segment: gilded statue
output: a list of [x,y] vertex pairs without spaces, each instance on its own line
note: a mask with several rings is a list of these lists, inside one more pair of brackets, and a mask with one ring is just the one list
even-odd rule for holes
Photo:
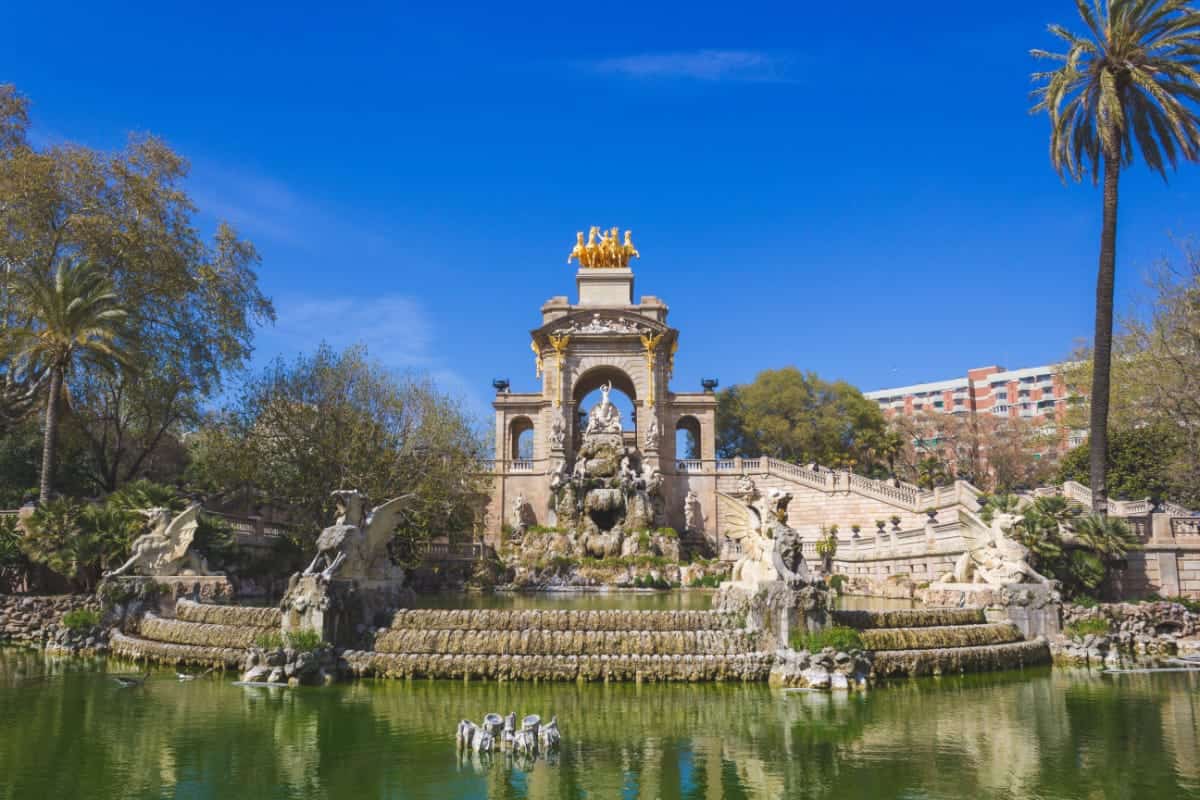
[[622,242],[619,228],[615,226],[607,231],[602,232],[599,226],[591,226],[585,242],[583,231],[577,231],[577,240],[567,259],[568,264],[577,261],[582,268],[627,268],[631,258],[640,258],[640,254],[632,242],[632,230],[626,230]]

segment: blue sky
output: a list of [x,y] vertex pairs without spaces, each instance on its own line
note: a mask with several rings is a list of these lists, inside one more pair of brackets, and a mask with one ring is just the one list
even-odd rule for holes
[[[115,148],[130,129],[158,133],[193,162],[190,188],[209,225],[224,217],[260,247],[263,285],[279,306],[279,324],[260,335],[258,359],[362,339],[388,366],[426,370],[480,413],[487,411],[492,376],[509,376],[518,391],[535,387],[527,335],[545,298],[574,292],[573,270],[563,263],[577,230],[593,225],[631,227],[644,257],[636,264],[637,292],[666,299],[682,336],[674,386],[691,390],[710,374],[726,385],[749,380],[761,369],[793,364],[870,388],[949,377],[988,363],[1017,367],[1058,360],[1090,332],[1100,212],[1097,189],[1060,182],[1047,160],[1048,121],[1027,115],[1031,48],[1052,45],[1044,25],[1055,20],[1078,28],[1070,0],[995,5],[934,0],[924,3],[790,4],[503,4],[98,4],[9,4],[0,75],[31,97],[38,141],[73,140]],[[1138,166],[1122,183],[1118,294],[1127,299],[1155,260],[1175,251],[1170,238],[1196,234],[1200,167],[1184,165],[1168,186]]]

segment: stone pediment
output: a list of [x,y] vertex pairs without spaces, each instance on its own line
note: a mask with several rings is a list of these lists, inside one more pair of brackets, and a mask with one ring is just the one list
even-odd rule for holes
[[568,335],[572,337],[585,337],[639,336],[649,334],[658,334],[671,330],[667,325],[638,314],[615,311],[599,311],[584,309],[554,320],[531,332],[535,339],[551,335]]

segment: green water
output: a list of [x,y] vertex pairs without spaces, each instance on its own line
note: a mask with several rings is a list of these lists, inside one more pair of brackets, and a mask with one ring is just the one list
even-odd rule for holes
[[[39,654],[0,651],[0,799],[235,798],[840,798],[1200,798],[1200,674],[1109,675],[1061,670],[898,683],[855,697],[798,692],[776,693],[763,686],[462,684],[454,682],[370,682],[303,690],[242,688],[216,676],[180,683],[168,672],[155,673],[143,688],[121,689],[104,672],[105,664],[47,660]],[[540,762],[527,772],[498,757],[491,764],[458,761],[453,736],[456,721],[494,710],[558,715],[565,742],[557,764]]]

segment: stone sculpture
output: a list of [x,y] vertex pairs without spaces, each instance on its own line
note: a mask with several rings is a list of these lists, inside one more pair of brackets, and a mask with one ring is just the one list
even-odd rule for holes
[[565,424],[561,416],[556,415],[551,428],[549,439],[551,449],[561,450],[565,444],[566,429]]
[[693,490],[689,489],[684,502],[685,528],[688,532],[695,533],[703,533],[704,527],[704,521],[702,509],[699,496]]
[[781,581],[794,589],[808,584],[809,575],[802,553],[802,544],[798,533],[787,524],[787,507],[792,497],[791,493],[777,489],[770,489],[764,497],[755,489],[750,502],[718,493],[719,517],[728,521],[726,530],[728,537],[741,544],[741,554],[732,571],[732,581],[750,586]]
[[144,509],[139,512],[149,520],[152,530],[133,541],[132,554],[125,563],[113,570],[103,573],[105,578],[120,576],[133,570],[136,574],[149,577],[187,575],[206,576],[210,575],[205,559],[191,548],[199,522],[198,515],[202,506],[198,503],[194,503],[173,518],[169,509],[163,508]]
[[522,718],[520,730],[516,729],[516,713],[512,712],[502,719],[499,714],[491,713],[486,715],[482,724],[478,725],[469,720],[460,720],[456,732],[456,744],[460,751],[473,750],[478,753],[490,753],[497,747],[502,750],[510,751],[515,755],[531,759],[535,758],[540,754],[553,754],[560,748],[561,738],[556,715],[548,724],[542,726],[540,715],[532,714]]
[[586,428],[585,434],[621,433],[622,429],[619,409],[611,403],[610,398],[612,387],[611,382],[607,382],[600,387],[601,395],[601,402],[590,411]]
[[1026,583],[1049,584],[1050,580],[1040,574],[1028,563],[1030,555],[1029,549],[1008,535],[1018,518],[1015,514],[997,513],[989,527],[983,529],[984,534],[971,549],[961,555],[955,565],[954,572],[942,577],[944,583],[976,583],[997,586]]
[[519,536],[524,534],[528,527],[535,523],[535,520],[532,507],[523,493],[517,496],[513,501],[512,506],[512,523],[514,535]]
[[338,509],[334,524],[324,529],[317,540],[317,555],[301,576],[318,576],[326,584],[336,576],[346,579],[376,579],[385,580],[394,576],[395,568],[388,555],[387,546],[402,518],[404,503],[411,495],[394,498],[365,513],[366,495],[356,490],[340,490],[332,493]]
[[657,450],[659,442],[659,427],[657,417],[652,415],[647,426],[644,436],[644,445],[647,450]]

